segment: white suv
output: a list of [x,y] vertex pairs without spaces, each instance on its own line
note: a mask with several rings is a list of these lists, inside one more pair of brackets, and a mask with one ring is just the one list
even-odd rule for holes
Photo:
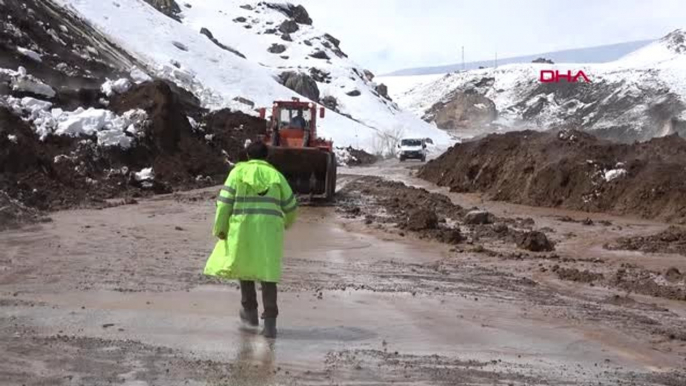
[[425,139],[409,138],[403,138],[398,145],[398,157],[401,162],[403,162],[407,159],[417,159],[422,162],[426,162],[427,147]]

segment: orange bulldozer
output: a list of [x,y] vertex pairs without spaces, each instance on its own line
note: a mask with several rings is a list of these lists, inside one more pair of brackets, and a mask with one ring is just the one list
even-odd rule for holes
[[[327,141],[317,136],[317,117],[324,118],[326,109],[319,107],[319,115],[317,103],[303,102],[296,98],[291,101],[277,101],[273,104],[271,117],[267,126],[267,133],[261,138],[270,148],[269,162],[285,176],[294,192],[304,194],[323,196],[328,200],[332,200],[334,196],[336,187],[337,165],[332,141]],[[264,119],[266,115],[266,109],[262,108],[259,115]]]

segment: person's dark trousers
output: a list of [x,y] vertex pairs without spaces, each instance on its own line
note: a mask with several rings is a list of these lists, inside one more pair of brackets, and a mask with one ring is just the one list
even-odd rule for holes
[[[266,282],[261,282],[262,298],[264,310],[261,318],[275,318],[278,316],[277,295],[277,287],[276,283]],[[242,307],[247,311],[257,310],[258,306],[255,284],[255,281],[240,281],[241,292],[242,300],[241,298]]]

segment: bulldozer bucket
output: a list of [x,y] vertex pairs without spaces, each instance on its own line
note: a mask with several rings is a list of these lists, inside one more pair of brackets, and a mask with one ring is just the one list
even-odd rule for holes
[[336,180],[336,159],[333,153],[314,148],[296,148],[270,147],[270,151],[268,161],[285,176],[294,192],[300,194],[323,195],[328,199],[332,199],[335,192]]

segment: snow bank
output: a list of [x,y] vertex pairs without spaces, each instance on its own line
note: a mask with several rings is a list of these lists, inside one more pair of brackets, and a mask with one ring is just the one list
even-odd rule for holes
[[24,67],[19,67],[17,71],[0,68],[0,75],[4,75],[10,79],[10,85],[13,91],[22,92],[26,92],[47,97],[48,98],[53,98],[56,94],[53,88],[31,75],[29,75]]
[[129,74],[134,83],[138,84],[150,81],[152,80],[152,77],[151,77],[141,69],[137,67],[133,67],[130,71],[130,73]]
[[116,94],[120,94],[126,92],[131,88],[132,84],[130,80],[125,78],[122,78],[114,81],[107,79],[107,81],[101,85],[101,90],[108,98]]
[[152,167],[148,168],[146,168],[134,173],[134,177],[136,181],[147,181],[154,180],[154,172]]
[[22,116],[24,120],[32,123],[36,132],[42,140],[51,134],[56,135],[79,136],[83,135],[88,136],[96,135],[99,145],[104,147],[117,146],[124,148],[129,148],[135,139],[143,135],[140,129],[147,119],[147,115],[145,111],[139,109],[129,111],[120,116],[108,110],[91,108],[87,109],[79,108],[74,111],[63,111],[62,109],[52,108],[52,103],[29,97],[20,98],[6,97],[4,100],[15,113]]
[[353,156],[352,156],[347,148],[337,147],[334,150],[336,157],[337,164],[340,166],[346,166],[352,161],[356,161],[357,159]]

